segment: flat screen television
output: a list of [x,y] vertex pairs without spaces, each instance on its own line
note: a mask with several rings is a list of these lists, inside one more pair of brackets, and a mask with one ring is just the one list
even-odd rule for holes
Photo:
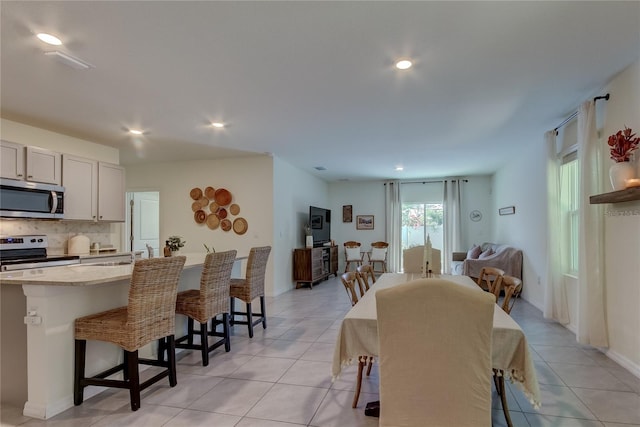
[[328,209],[310,206],[309,213],[309,225],[310,223],[313,239],[313,243],[314,247],[323,245],[331,240],[331,211]]

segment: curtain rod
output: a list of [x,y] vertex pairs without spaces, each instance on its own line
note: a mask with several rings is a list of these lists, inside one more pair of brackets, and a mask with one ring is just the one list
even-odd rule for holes
[[[436,183],[440,183],[445,181],[445,179],[440,179],[438,180],[428,180],[408,181],[401,181],[398,183],[403,184],[417,184]],[[468,179],[460,179],[460,181],[464,182],[468,182]],[[452,179],[453,182],[458,181],[457,179]],[[387,186],[387,183],[383,183],[383,185]]]
[[[554,130],[556,132],[556,136],[558,133],[558,129],[559,129],[568,123],[572,120],[578,115],[578,111],[575,111],[568,117],[559,124]],[[601,99],[607,100],[607,102],[610,98],[610,94],[608,92],[606,95],[602,96],[598,96],[593,98],[594,103]]]

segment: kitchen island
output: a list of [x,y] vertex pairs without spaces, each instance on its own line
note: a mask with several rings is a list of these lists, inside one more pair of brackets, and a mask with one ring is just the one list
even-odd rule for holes
[[[129,282],[134,264],[118,265],[105,265],[77,264],[68,266],[6,272],[0,274],[0,285],[2,306],[1,371],[2,402],[14,405],[24,404],[23,415],[35,418],[47,419],[73,406],[74,322],[76,318],[113,308],[127,305]],[[109,343],[89,341],[87,345],[87,359],[86,372],[90,375],[115,365],[123,359],[121,349]],[[202,267],[206,254],[202,253],[184,254],[187,258],[180,280],[179,290],[198,288]],[[176,320],[177,336],[185,330],[186,321],[179,315]],[[141,357],[149,357],[155,352],[155,343],[141,350]],[[238,257],[232,275],[236,277],[240,276],[241,262],[247,257]],[[90,387],[85,390],[86,399],[100,392],[102,388]]]

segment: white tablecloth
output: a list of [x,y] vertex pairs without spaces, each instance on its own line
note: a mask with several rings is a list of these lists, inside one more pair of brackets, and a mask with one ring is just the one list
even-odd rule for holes
[[[420,274],[384,273],[358,303],[349,311],[343,320],[337,339],[332,368],[333,378],[339,377],[342,367],[358,361],[358,356],[364,355],[377,357],[379,351],[375,292],[380,289],[388,288],[420,278]],[[492,362],[493,368],[502,371],[507,379],[518,385],[533,405],[537,407],[540,401],[540,393],[535,370],[525,335],[519,325],[496,304],[494,312],[494,320],[492,350]],[[459,285],[481,290],[468,276],[453,276],[443,275],[439,278],[449,280]]]

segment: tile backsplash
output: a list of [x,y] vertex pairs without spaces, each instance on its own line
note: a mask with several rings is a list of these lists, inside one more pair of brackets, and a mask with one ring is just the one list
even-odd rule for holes
[[18,235],[43,234],[48,236],[48,254],[53,255],[67,254],[67,243],[69,238],[81,234],[87,236],[92,244],[98,242],[102,248],[110,244],[119,249],[120,224],[68,221],[23,220],[3,219],[0,222],[0,235]]

